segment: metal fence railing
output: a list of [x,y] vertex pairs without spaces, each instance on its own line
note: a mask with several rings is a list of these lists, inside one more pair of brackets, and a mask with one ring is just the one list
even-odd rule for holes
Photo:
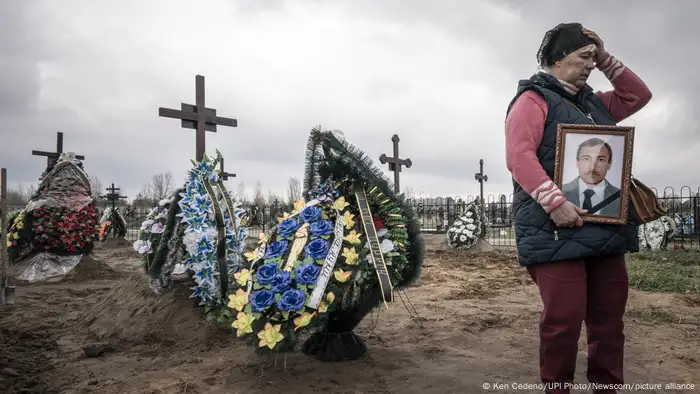
[[[696,220],[700,215],[700,188],[693,191],[687,186],[676,191],[668,186],[662,193],[656,192],[660,202],[668,211],[670,216],[675,222],[677,234],[673,244],[689,248],[700,248],[700,223]],[[469,196],[463,199],[448,197],[426,198],[409,198],[408,201],[418,216],[423,233],[444,234],[452,223],[465,209],[468,204],[480,200],[475,196]],[[512,216],[512,195],[487,195],[484,199],[484,212],[490,227],[489,241],[493,246],[508,247],[515,247],[515,241]],[[251,236],[256,238],[259,233],[268,231],[284,212],[290,212],[292,207],[288,204],[274,202],[263,206],[244,205],[250,218]],[[137,239],[141,223],[142,223],[151,207],[144,207],[140,209],[129,209],[123,210],[128,227],[127,239],[133,241]],[[20,209],[24,207],[12,205],[9,209]]]

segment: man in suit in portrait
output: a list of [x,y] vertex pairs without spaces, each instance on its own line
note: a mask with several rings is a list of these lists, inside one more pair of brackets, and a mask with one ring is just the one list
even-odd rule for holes
[[[607,199],[608,203],[596,212],[591,213],[597,215],[618,217],[620,213],[620,189],[612,185],[606,180],[606,176],[612,165],[613,154],[610,145],[600,138],[595,137],[587,140],[580,144],[577,150],[576,163],[579,175],[570,182],[563,185],[562,192],[567,200],[583,209],[589,210]],[[617,193],[617,198],[610,197]]]

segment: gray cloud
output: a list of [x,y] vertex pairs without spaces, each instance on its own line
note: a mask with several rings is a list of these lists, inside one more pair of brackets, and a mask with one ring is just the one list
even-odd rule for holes
[[[317,124],[344,130],[347,138],[374,158],[391,151],[391,134],[401,135],[401,156],[411,157],[416,165],[402,174],[402,185],[427,194],[472,194],[479,189],[474,177],[480,157],[486,161],[489,193],[510,193],[510,176],[505,167],[503,127],[505,109],[515,91],[517,81],[536,71],[535,53],[546,30],[561,22],[577,20],[601,34],[607,49],[640,75],[655,94],[649,106],[623,123],[636,125],[635,175],[652,185],[698,185],[698,179],[688,168],[696,167],[700,131],[694,117],[700,108],[693,96],[700,86],[700,76],[695,72],[698,56],[694,42],[700,31],[693,18],[700,12],[700,3],[689,0],[666,4],[656,1],[590,2],[542,0],[535,3],[516,1],[302,1],[209,1],[206,18],[198,22],[191,17],[198,10],[188,1],[103,3],[67,0],[58,7],[47,0],[29,0],[0,3],[0,26],[14,34],[0,36],[0,122],[3,126],[0,155],[13,183],[34,183],[46,160],[29,156],[32,149],[53,150],[56,130],[65,132],[65,148],[87,156],[86,171],[102,178],[104,184],[118,183],[131,198],[155,173],[171,171],[177,180],[183,179],[194,151],[194,132],[180,128],[178,120],[157,117],[157,107],[179,108],[180,102],[194,102],[194,74],[207,76],[207,103],[222,116],[238,118],[239,127],[208,134],[208,153],[218,149],[225,155],[228,169],[239,175],[231,184],[243,182],[251,189],[257,180],[281,193],[289,176],[302,176],[304,152],[309,130]],[[590,81],[595,88],[607,90],[611,85],[599,74]]]

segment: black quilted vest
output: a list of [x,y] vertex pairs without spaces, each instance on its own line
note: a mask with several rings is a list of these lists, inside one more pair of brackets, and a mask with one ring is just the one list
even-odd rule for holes
[[[639,251],[638,231],[631,203],[629,209],[629,225],[615,225],[586,223],[581,228],[557,228],[543,208],[513,180],[514,187],[513,210],[516,242],[520,265],[525,266],[562,260],[588,258],[602,256],[618,255]],[[528,80],[520,80],[518,87],[517,94],[508,106],[508,112],[520,94],[532,89],[545,99],[548,109],[543,138],[537,150],[537,158],[551,180],[554,175],[557,127],[558,123],[590,124],[594,123],[572,106],[576,104],[584,113],[589,113],[598,125],[615,125],[616,123],[600,98],[586,84],[575,96],[566,92],[556,78],[546,73],[537,73]],[[555,240],[555,229],[559,234]]]

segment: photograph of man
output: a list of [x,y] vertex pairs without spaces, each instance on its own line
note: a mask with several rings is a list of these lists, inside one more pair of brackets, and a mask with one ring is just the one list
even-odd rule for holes
[[[562,191],[566,199],[583,209],[588,210],[590,214],[616,217],[620,216],[620,189],[612,184],[606,177],[612,166],[614,156],[612,146],[600,138],[594,137],[586,140],[579,145],[576,152],[575,162],[578,175],[571,181],[563,185]],[[602,202],[606,202],[603,206],[595,207]],[[592,213],[592,208],[601,208]],[[565,158],[568,164],[573,162],[569,159]],[[618,184],[622,180],[612,180]]]

